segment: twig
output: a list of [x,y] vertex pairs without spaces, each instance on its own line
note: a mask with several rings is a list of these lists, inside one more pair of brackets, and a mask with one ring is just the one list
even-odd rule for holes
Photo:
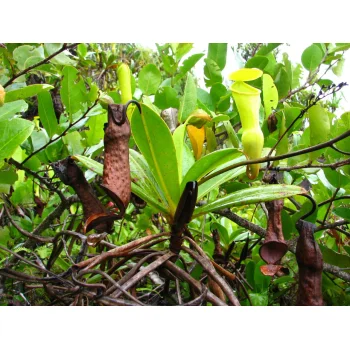
[[79,44],[77,43],[73,43],[75,44],[67,45],[68,44],[63,44],[62,48],[52,54],[46,58],[39,62],[21,71],[15,75],[2,86],[5,88],[8,86],[15,80],[19,77],[25,74],[31,70],[39,66],[48,62],[53,58],[62,52],[69,49],[73,48]]
[[96,106],[99,100],[100,99],[96,99],[96,100],[86,111],[81,117],[74,122],[69,125],[61,134],[56,137],[52,139],[46,144],[41,147],[35,151],[33,152],[23,160],[21,164],[23,164],[36,154],[48,147],[48,146],[62,137],[75,125],[78,123],[87,116],[87,115],[91,110],[93,108]]
[[328,207],[322,223],[322,225],[325,225],[326,220],[330,210],[335,197],[336,197],[337,194],[340,189],[341,188],[336,188],[336,189],[330,201],[330,203]]
[[311,152],[331,146],[333,144],[350,136],[350,129],[342,134],[335,138],[323,143],[303,149],[297,151],[282,155],[270,157],[267,156],[253,160],[248,160],[237,163],[212,173],[208,175],[201,179],[198,183],[200,185],[213,178],[235,168],[251,164],[256,164],[275,161],[278,160],[285,159],[304,154]]

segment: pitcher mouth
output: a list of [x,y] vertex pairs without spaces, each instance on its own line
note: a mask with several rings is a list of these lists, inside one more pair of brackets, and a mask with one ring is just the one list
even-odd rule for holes
[[236,94],[251,96],[260,95],[261,92],[262,91],[249,85],[242,81],[236,81],[231,85],[230,90],[234,93],[238,93]]

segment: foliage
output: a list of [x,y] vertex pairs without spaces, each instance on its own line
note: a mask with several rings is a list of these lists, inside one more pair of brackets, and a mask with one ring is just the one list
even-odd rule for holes
[[[240,118],[242,111],[232,93],[223,72],[227,64],[228,44],[209,44],[207,53],[197,53],[190,43],[156,44],[156,52],[134,44],[9,44],[0,46],[0,92],[4,103],[0,108],[0,304],[5,305],[83,305],[87,299],[90,304],[117,305],[140,303],[159,305],[187,304],[197,299],[197,304],[235,303],[236,297],[242,305],[295,305],[298,282],[298,267],[295,256],[296,222],[311,209],[309,199],[298,195],[308,193],[316,203],[316,211],[306,219],[316,225],[315,237],[323,255],[323,294],[326,305],[349,305],[350,279],[349,215],[350,181],[350,112],[341,113],[341,90],[346,82],[337,85],[324,76],[329,70],[341,78],[345,52],[350,44],[310,44],[300,54],[300,63],[291,62],[281,44],[240,44],[235,48],[245,59],[245,68],[257,69],[262,72],[248,79],[249,88],[262,92],[254,118],[264,146],[249,157]],[[84,235],[83,210],[72,188],[60,181],[51,164],[70,156],[80,166],[97,196],[109,212],[117,212],[99,186],[103,174],[104,134],[108,103],[126,103],[131,97],[141,104],[142,113],[135,107],[128,110],[132,134],[129,145],[132,200],[123,219],[114,221],[113,231],[94,242],[96,232],[91,231]],[[285,269],[276,276],[264,276],[261,266],[265,265],[259,254],[267,222],[265,202],[283,198],[282,225],[289,250],[280,263]],[[165,252],[162,269],[154,257],[169,250],[169,234],[177,223],[183,194],[187,184],[195,181],[199,184],[196,208],[186,224],[183,246],[178,260]],[[131,247],[127,255],[118,255],[101,263],[98,270],[76,271],[77,265],[117,247]],[[203,65],[203,76],[195,76],[194,68]],[[256,175],[248,177],[245,170],[253,165]],[[249,153],[254,147],[254,137],[249,140]],[[142,259],[146,250],[153,259]],[[206,86],[199,86],[198,81],[203,77]],[[246,85],[235,74],[232,79]],[[126,289],[119,292],[116,282]],[[112,292],[119,297],[107,299]],[[164,111],[169,112],[169,119],[164,117]]]

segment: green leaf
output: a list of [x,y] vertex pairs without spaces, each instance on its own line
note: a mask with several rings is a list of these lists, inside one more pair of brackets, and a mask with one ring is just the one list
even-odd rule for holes
[[89,128],[89,130],[85,131],[86,136],[87,136],[86,140],[89,147],[90,146],[97,145],[101,140],[104,136],[104,125],[107,121],[107,114],[105,113],[100,115],[91,116],[86,124]]
[[180,108],[179,110],[178,117],[181,122],[184,122],[191,113],[196,109],[197,103],[197,89],[193,78],[191,74],[189,73],[188,73],[184,91],[184,94],[180,104]]
[[262,56],[254,56],[247,61],[245,65],[245,68],[257,68],[261,70],[265,70],[263,69],[268,65],[269,61],[270,60],[266,57]]
[[197,97],[200,102],[205,105],[208,109],[213,110],[215,109],[214,106],[211,95],[206,91],[200,88],[197,88]]
[[337,76],[340,77],[342,74],[345,61],[345,59],[343,58],[341,59],[340,59],[336,65],[332,68],[333,73]]
[[84,148],[82,144],[82,138],[79,132],[78,131],[74,131],[70,133],[69,133],[62,137],[63,142],[67,147],[68,151],[70,155],[81,154],[84,152]]
[[[307,111],[307,115],[309,119],[310,127],[310,144],[311,146],[319,144],[329,140],[330,136],[330,122],[328,114],[326,110],[322,106],[317,104],[313,106]],[[318,151],[309,153],[310,160],[314,160],[325,151],[323,150]]]
[[62,155],[64,146],[62,139],[63,138],[61,138],[49,145],[45,148],[45,153],[47,157],[50,162],[58,161],[58,160],[62,159]]
[[237,135],[230,121],[222,121],[223,124],[226,130],[228,135],[228,139],[231,143],[233,147],[238,148],[239,148],[240,143]]
[[83,104],[87,101],[87,96],[88,96],[84,81],[78,76],[79,72],[77,69],[71,66],[65,66],[62,72],[63,74],[63,78],[61,87],[60,94],[62,101],[65,106],[68,113],[71,116],[83,108]]
[[294,89],[299,87],[300,85],[300,81],[303,75],[303,69],[301,65],[299,64],[297,64],[293,70],[293,78],[291,84],[291,88]]
[[349,268],[350,264],[350,256],[346,255],[340,254],[327,247],[323,245],[319,245],[323,257],[323,261],[326,263],[337,266],[341,268]]
[[158,68],[153,64],[149,64],[145,66],[144,66],[139,73],[138,80],[139,87],[144,94],[149,95],[153,95],[156,93],[159,86],[161,82],[161,74]]
[[328,54],[330,54],[340,51],[345,51],[349,49],[350,48],[350,44],[348,43],[336,43],[334,47],[329,50]]
[[174,83],[178,82],[181,79],[186,75],[186,73],[190,71],[196,64],[205,54],[203,53],[199,53],[201,54],[195,54],[191,56],[184,61],[182,65],[179,69],[180,73],[176,75],[174,79]]
[[31,57],[39,57],[42,61],[45,57],[44,56],[44,51],[42,46],[36,47],[29,45],[24,45],[17,47],[13,52],[13,57],[17,62],[17,64],[18,68],[22,70],[26,68],[26,61]]
[[350,208],[344,208],[338,207],[340,208],[333,209],[333,213],[338,216],[350,221]]
[[176,208],[180,195],[179,176],[175,149],[171,133],[168,127],[161,117],[146,105],[142,104],[142,114],[139,113],[138,109],[135,109],[131,120],[131,127],[135,142],[145,158],[153,175],[156,179],[165,196],[168,203],[171,215],[175,214]]
[[192,49],[193,45],[192,43],[181,43],[177,46],[175,54],[177,61],[178,61]]
[[15,90],[7,91],[5,99],[6,102],[10,102],[18,100],[22,100],[30,97],[38,95],[41,92],[50,90],[54,88],[52,85],[44,84],[34,84]]
[[343,188],[347,186],[349,182],[348,178],[340,173],[339,171],[328,168],[324,168],[323,171],[327,179],[330,183],[330,184],[336,188]]
[[19,100],[12,102],[6,103],[1,107],[0,108],[0,121],[4,120],[8,120],[15,116],[18,113],[25,112],[28,108],[28,104],[23,100]]
[[38,108],[40,119],[41,122],[46,131],[50,138],[57,132],[58,125],[51,96],[51,95],[48,91],[44,91],[38,94]]
[[183,175],[183,166],[184,146],[184,140],[186,132],[186,124],[182,124],[176,128],[173,134],[173,140],[176,152],[177,163],[178,165],[179,179],[179,183],[181,183]]
[[[77,63],[76,62],[69,58],[65,52],[61,52],[50,60],[52,63],[62,65],[74,65]],[[45,52],[46,50],[48,57],[62,48],[63,44],[55,43],[46,43],[44,44]]]
[[0,162],[4,159],[12,156],[18,146],[22,144],[31,134],[34,128],[34,123],[26,120],[16,118],[10,121],[4,120],[0,122]]
[[157,107],[163,110],[171,107],[174,108],[179,108],[179,100],[177,91],[174,88],[166,86],[159,89],[156,93],[154,103]]
[[214,211],[222,209],[251,204],[259,203],[272,200],[285,198],[299,194],[305,193],[304,189],[298,186],[290,185],[270,185],[268,186],[260,186],[242,190],[223,197],[205,205],[196,209],[193,216],[195,217]]
[[267,292],[265,293],[249,293],[250,298],[252,302],[253,306],[268,306],[268,294]]
[[320,64],[322,62],[323,56],[322,50],[315,44],[314,44],[306,48],[302,54],[301,59],[303,65],[307,70],[312,71],[316,69]]
[[266,55],[271,52],[276,48],[282,44],[280,43],[269,43],[261,46],[257,52],[256,55],[260,55],[262,56]]
[[276,76],[275,81],[275,85],[278,91],[278,98],[281,99],[287,96],[290,90],[290,82],[288,74],[286,70],[282,67]]
[[215,151],[201,158],[197,161],[195,163],[189,170],[185,176],[181,184],[181,193],[185,187],[187,182],[192,181],[199,181],[203,177],[219,166],[241,155],[241,152],[235,149],[223,149],[221,150]]
[[263,98],[265,110],[265,114],[266,118],[271,114],[274,109],[276,109],[278,102],[278,92],[276,87],[271,76],[267,74],[263,74],[262,78],[263,82]]
[[208,53],[207,57],[215,62],[221,71],[225,68],[226,63],[227,49],[227,43],[209,43],[208,46]]
[[219,67],[216,62],[209,58],[205,59],[205,61],[206,65],[204,67],[204,73],[206,77],[209,80],[205,80],[206,86],[211,86],[215,84],[216,83],[221,83],[223,79],[221,73],[221,71]]

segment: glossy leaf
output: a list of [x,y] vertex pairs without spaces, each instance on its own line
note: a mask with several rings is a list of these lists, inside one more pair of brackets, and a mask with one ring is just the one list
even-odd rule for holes
[[41,92],[50,90],[54,88],[52,85],[46,84],[34,84],[19,89],[8,91],[6,94],[5,102],[9,102],[26,99],[27,98],[38,95]]
[[245,65],[245,68],[256,68],[262,70],[268,65],[269,61],[267,57],[261,56],[254,56],[247,61]]
[[83,103],[87,101],[87,91],[83,80],[78,75],[78,70],[71,66],[67,66],[62,70],[63,75],[62,86],[60,92],[61,97],[62,101],[66,108],[67,112],[71,115],[77,112],[83,108]]
[[16,118],[10,121],[9,123],[6,119],[0,122],[0,162],[4,159],[12,156],[18,146],[19,146],[29,137],[32,132],[34,128],[34,123],[23,119]]
[[194,217],[196,217],[212,211],[239,206],[258,203],[279,199],[285,198],[306,192],[304,189],[300,187],[292,185],[270,185],[268,186],[260,186],[242,190],[223,197],[196,209],[194,212]]
[[349,181],[347,177],[341,174],[339,171],[330,169],[331,168],[324,168],[323,171],[327,179],[330,183],[330,184],[336,188],[342,188],[348,185]]
[[159,108],[163,110],[171,107],[174,108],[179,108],[179,100],[177,91],[174,88],[166,86],[161,88],[156,92],[154,104]]
[[183,97],[180,104],[180,108],[178,113],[178,117],[180,121],[184,122],[191,113],[196,109],[197,103],[197,88],[193,78],[191,74],[188,74],[185,86],[184,93]]
[[323,257],[323,261],[326,263],[337,266],[341,268],[349,268],[350,264],[350,256],[348,255],[340,254],[329,248],[323,245],[319,245]]
[[41,122],[46,131],[51,139],[53,135],[57,133],[58,124],[57,121],[51,95],[49,92],[45,91],[38,94],[38,108],[40,119]]
[[222,71],[225,67],[226,63],[227,47],[227,43],[209,43],[208,46],[208,53],[207,57],[215,62],[216,62],[217,65]]
[[263,74],[262,78],[263,84],[263,98],[266,118],[271,114],[274,109],[276,109],[278,102],[278,92],[276,87],[271,76],[267,74]]
[[[313,106],[308,110],[307,115],[309,119],[310,127],[310,145],[312,146],[329,140],[330,136],[330,122],[329,117],[327,111],[320,105],[318,104]],[[310,153],[310,160],[315,160],[318,156],[322,154],[323,150],[318,151]]]
[[231,142],[232,146],[232,147],[239,148],[240,144],[238,137],[230,121],[222,121],[228,135],[228,140]]
[[340,208],[333,209],[333,213],[338,216],[342,218],[350,221],[350,208],[342,208],[338,207]]
[[206,86],[211,86],[216,83],[221,83],[223,79],[221,73],[221,71],[219,67],[215,61],[209,58],[206,58],[205,60],[204,73],[207,79],[206,81],[205,79]]
[[186,124],[182,124],[176,128],[173,134],[173,140],[176,152],[177,163],[178,165],[179,179],[179,183],[181,183],[182,179],[183,169],[182,171],[183,166],[184,146],[184,140],[186,132]]
[[204,55],[205,54],[201,53],[199,54],[195,54],[187,58],[180,67],[179,69],[180,73],[176,75],[174,79],[174,83],[178,82],[181,79],[189,72]]
[[19,101],[15,101],[7,103],[6,103],[1,107],[0,108],[0,121],[4,120],[8,120],[15,116],[18,113],[24,112],[28,109],[28,105],[25,101],[21,100],[17,100]]
[[13,58],[17,61],[17,65],[21,70],[26,68],[26,61],[31,57],[39,57],[41,61],[42,60],[44,59],[44,51],[42,46],[37,47],[29,45],[24,45],[17,47],[13,52]]
[[138,80],[139,87],[144,94],[149,95],[153,95],[156,93],[159,86],[161,82],[161,74],[158,68],[153,64],[149,64],[145,66],[144,66],[139,73]]
[[199,181],[203,177],[221,165],[236,158],[242,154],[239,151],[234,149],[223,149],[211,153],[203,157],[194,164],[189,170],[183,180],[181,184],[181,193],[185,187],[187,182],[192,181]]
[[288,74],[285,68],[282,67],[276,76],[275,81],[275,85],[278,91],[278,98],[281,99],[287,96],[290,90],[290,83]]
[[[67,52],[63,51],[51,59],[50,61],[55,64],[64,65],[74,65],[77,63],[69,57],[66,53]],[[44,44],[45,52],[46,50],[48,57],[62,48],[63,44],[57,43],[46,43]]]
[[322,61],[323,58],[323,54],[321,49],[315,44],[314,44],[306,48],[302,54],[301,59],[303,65],[307,70],[312,71],[316,69]]
[[161,117],[150,108],[143,104],[142,107],[142,114],[139,113],[138,109],[135,109],[131,122],[131,128],[136,143],[146,160],[154,177],[156,178],[163,192],[168,203],[171,215],[174,215],[180,195],[179,176],[175,149],[171,133],[168,127]]
[[78,131],[74,131],[70,133],[69,133],[62,137],[63,142],[66,146],[70,155],[78,154],[82,154],[83,153],[85,149],[83,146],[82,142],[82,138],[79,132]]

